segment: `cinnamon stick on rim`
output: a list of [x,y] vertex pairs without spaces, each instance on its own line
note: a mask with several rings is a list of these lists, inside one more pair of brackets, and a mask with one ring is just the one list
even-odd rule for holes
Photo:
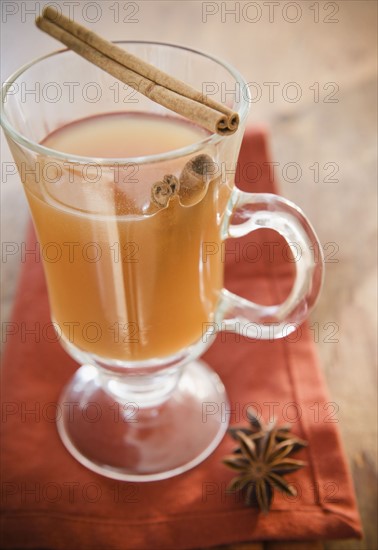
[[231,135],[238,129],[239,117],[237,113],[201,93],[188,85],[124,50],[99,36],[85,27],[67,18],[52,6],[47,6],[43,11],[42,15],[36,19],[36,25],[42,30],[52,36],[83,57],[152,100],[200,125],[214,133],[222,135]]

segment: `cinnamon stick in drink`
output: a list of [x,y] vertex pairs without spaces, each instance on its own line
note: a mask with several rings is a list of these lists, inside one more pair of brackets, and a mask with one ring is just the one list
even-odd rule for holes
[[224,135],[231,135],[237,130],[239,122],[238,114],[227,107],[217,102],[179,80],[173,77],[97,35],[85,27],[65,17],[57,10],[51,6],[47,6],[44,10],[42,16],[37,18],[36,23],[39,28],[49,34],[86,59],[152,100],[202,126],[212,132]]

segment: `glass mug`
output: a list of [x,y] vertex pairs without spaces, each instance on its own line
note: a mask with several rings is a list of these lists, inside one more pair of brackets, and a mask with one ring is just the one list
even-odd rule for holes
[[[201,462],[216,448],[228,427],[221,413],[228,401],[221,379],[198,357],[214,342],[214,326],[248,335],[248,325],[258,329],[262,338],[272,338],[272,322],[276,339],[307,317],[320,292],[323,270],[323,258],[310,252],[314,246],[322,250],[311,225],[297,206],[273,194],[244,193],[236,188],[232,179],[246,123],[249,105],[248,86],[238,72],[228,64],[191,49],[161,43],[141,42],[120,42],[121,46],[201,90],[211,74],[213,98],[223,103],[222,90],[236,90],[229,106],[240,115],[238,132],[228,137],[206,134],[186,146],[158,154],[129,158],[94,158],[65,153],[42,143],[46,136],[61,127],[82,118],[121,112],[170,116],[179,123],[180,117],[133,91],[70,51],[62,50],[40,58],[23,67],[4,84],[2,91],[2,124],[28,198],[40,246],[46,248],[44,267],[53,321],[65,350],[82,365],[62,393],[57,424],[63,443],[76,459],[97,473],[119,480],[153,481],[179,474]],[[226,239],[244,236],[262,227],[271,228],[284,237],[290,248],[301,247],[293,288],[284,302],[273,306],[258,305],[223,289],[223,265],[220,254],[203,255],[206,244],[220,245]],[[182,181],[182,174],[197,158],[210,159],[209,169],[201,174],[204,190],[194,202],[184,205],[175,194],[165,205],[157,205],[150,190],[168,174]],[[203,404],[213,403],[216,412],[203,421]],[[47,261],[48,246],[59,251],[57,261]]]

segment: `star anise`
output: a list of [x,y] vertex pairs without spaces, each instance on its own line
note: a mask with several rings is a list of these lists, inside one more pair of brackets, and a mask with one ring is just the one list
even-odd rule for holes
[[290,427],[286,425],[277,427],[275,421],[265,424],[260,421],[252,409],[248,409],[247,416],[250,424],[249,428],[230,428],[228,433],[238,442],[239,447],[235,449],[232,455],[224,457],[223,462],[228,466],[238,472],[237,476],[232,480],[227,488],[228,492],[243,491],[246,504],[252,506],[257,505],[262,512],[268,513],[273,499],[273,494],[275,489],[292,496],[296,496],[296,489],[285,480],[284,475],[296,471],[307,464],[302,461],[293,459],[288,456],[307,446],[307,442],[290,433]]

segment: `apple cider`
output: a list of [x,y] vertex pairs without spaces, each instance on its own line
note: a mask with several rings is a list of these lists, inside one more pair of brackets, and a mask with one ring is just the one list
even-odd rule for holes
[[[179,176],[187,162],[201,152],[174,156],[161,163],[165,153],[195,144],[209,136],[206,131],[182,119],[137,113],[114,113],[83,119],[62,127],[47,136],[42,145],[66,155],[66,160],[41,156],[38,161],[40,182],[29,177],[23,178],[42,253],[53,319],[66,340],[82,350],[100,357],[128,361],[138,361],[169,356],[200,340],[205,324],[212,321],[223,283],[223,267],[220,255],[222,214],[230,193],[229,186],[219,184],[219,177],[210,178],[202,195],[192,204],[183,204],[175,194],[163,208],[151,200],[151,188],[168,174]],[[148,163],[140,159],[147,156]]]

